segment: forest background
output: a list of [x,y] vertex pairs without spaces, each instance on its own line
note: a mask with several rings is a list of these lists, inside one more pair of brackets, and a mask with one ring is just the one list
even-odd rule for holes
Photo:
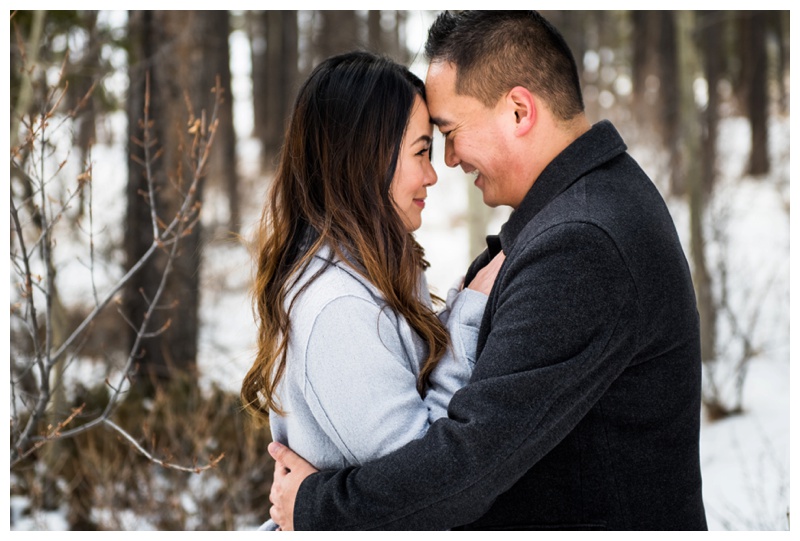
[[[266,196],[287,115],[298,85],[319,61],[340,51],[363,48],[385,53],[425,77],[421,47],[435,11],[10,11],[10,145],[9,328],[9,493],[10,529],[202,530],[255,528],[267,515],[272,462],[266,453],[268,429],[252,426],[238,401],[238,386],[253,357],[255,329],[247,293],[252,272],[247,246]],[[780,530],[789,528],[789,96],[790,80],[789,11],[543,11],[564,34],[578,59],[589,120],[611,119],[669,204],[692,268],[701,318],[704,371],[702,445],[706,503],[711,529]],[[439,178],[418,237],[431,263],[429,282],[442,295],[507,217],[509,208],[488,209],[460,171],[445,168],[439,143],[434,159]]]

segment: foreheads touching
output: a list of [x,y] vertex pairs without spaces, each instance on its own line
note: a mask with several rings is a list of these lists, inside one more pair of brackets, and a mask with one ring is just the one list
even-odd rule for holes
[[448,62],[457,67],[456,93],[474,97],[491,108],[504,94],[516,86],[522,86],[540,97],[558,120],[568,121],[583,112],[584,106],[575,60],[562,35],[536,11],[464,11],[455,13],[442,12],[430,28],[425,48],[426,56],[431,63]]

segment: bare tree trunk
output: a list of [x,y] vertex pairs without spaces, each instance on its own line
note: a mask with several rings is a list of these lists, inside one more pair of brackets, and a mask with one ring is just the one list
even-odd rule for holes
[[[193,172],[182,159],[189,150],[186,134],[191,119],[187,111],[187,98],[195,117],[201,118],[203,108],[207,107],[213,80],[203,80],[209,43],[204,31],[213,12],[133,11],[129,15],[130,63],[130,85],[128,107],[130,137],[134,140],[141,138],[142,128],[140,124],[144,108],[146,76],[150,82],[149,106],[158,148],[150,151],[162,153],[153,165],[152,176],[156,185],[155,201],[151,201],[141,163],[146,162],[139,145],[130,145],[128,200],[125,237],[125,248],[129,264],[137,261],[152,243],[151,204],[155,204],[155,212],[161,222],[169,222],[176,214]],[[162,302],[152,317],[140,351],[140,370],[136,382],[143,395],[152,395],[156,387],[181,374],[188,383],[196,375],[201,237],[201,225],[198,221],[181,240],[180,248],[174,261]],[[166,248],[138,273],[127,287],[124,302],[124,311],[132,327],[129,337],[131,345],[136,340],[138,326],[144,319],[149,299],[153,298],[168,261]],[[194,192],[198,202],[202,202],[202,182]]]
[[718,86],[721,79],[721,72],[723,55],[722,46],[722,27],[720,11],[705,11],[700,14],[698,37],[702,40],[700,44],[703,55],[703,64],[708,90],[708,101],[704,116],[704,121],[702,153],[702,178],[705,197],[709,198],[715,184],[717,174],[716,167],[716,159],[717,133],[719,121],[719,100]]
[[[10,119],[10,147],[15,148],[19,142],[19,125],[23,116],[28,114],[34,99],[34,92],[30,76],[24,76],[19,79],[19,86]],[[37,63],[40,43],[43,31],[46,11],[37,10],[32,13],[31,28],[25,44],[26,68],[29,68]],[[15,60],[22,59],[20,55],[11,54],[12,67],[16,64]]]
[[316,63],[330,56],[348,51],[362,46],[364,42],[360,35],[361,25],[356,11],[350,10],[323,10],[316,13],[321,19],[321,26],[315,41],[318,58]]
[[[267,78],[264,95],[266,103],[266,120],[264,145],[265,157],[269,157],[269,165],[273,163],[273,157],[277,154],[281,144],[284,126],[283,107],[283,75],[282,64],[284,63],[282,45],[283,40],[282,19],[280,12],[276,11],[271,11],[266,13],[266,25],[267,49],[266,54]],[[268,165],[267,170],[271,169]]]
[[381,10],[369,10],[368,13],[367,25],[368,31],[368,46],[370,50],[376,53],[387,53],[387,47],[384,38],[384,33],[381,26],[381,20],[382,14]]
[[749,117],[749,102],[750,82],[753,78],[754,62],[752,40],[752,12],[743,10],[734,12],[736,16],[734,41],[735,51],[734,55],[738,56],[738,66],[735,62],[733,67],[737,68],[734,78],[734,91],[743,114]]
[[696,55],[697,47],[693,39],[696,30],[695,13],[688,11],[681,11],[676,14],[676,45],[680,78],[680,123],[680,173],[683,179],[683,184],[688,187],[690,214],[690,250],[693,267],[693,278],[697,299],[701,330],[701,355],[703,363],[712,364],[716,361],[715,347],[716,343],[716,312],[713,299],[711,277],[707,267],[705,251],[704,218],[706,199],[703,179],[700,118],[695,104],[693,84],[696,75],[699,71],[699,62]]
[[409,64],[411,60],[409,52],[405,42],[407,10],[394,10],[394,19],[395,23],[390,31],[391,41],[391,56],[398,62],[405,65]]
[[632,26],[632,58],[631,65],[634,105],[637,118],[641,118],[641,113],[648,109],[644,107],[645,98],[646,80],[649,75],[650,59],[650,49],[648,45],[652,40],[652,33],[648,25],[650,12],[642,10],[633,10],[630,15]]
[[778,50],[777,67],[776,73],[779,91],[779,108],[782,113],[787,114],[789,103],[788,93],[786,82],[788,80],[790,63],[789,62],[790,47],[789,40],[789,13],[786,11],[773,11],[772,16],[774,29],[777,39]]
[[406,10],[370,10],[367,14],[367,45],[370,50],[376,53],[385,55],[402,64],[407,64],[409,60],[408,52],[403,42],[403,37],[405,28]]
[[[662,120],[656,113],[657,86],[653,83],[659,78],[660,63],[659,59],[660,53],[659,49],[662,13],[657,11],[633,10],[631,14],[632,28],[632,56],[631,65],[633,88],[633,98],[635,117],[641,125],[651,125]],[[655,130],[663,133],[663,128],[657,125]]]
[[298,15],[297,11],[286,10],[281,12],[282,20],[282,48],[284,61],[282,65],[283,69],[282,97],[284,125],[292,109],[295,99],[298,87],[299,77],[298,65],[299,61],[299,28]]
[[210,91],[214,86],[217,77],[219,77],[224,99],[218,111],[219,124],[215,143],[212,147],[209,163],[209,182],[215,183],[227,194],[229,214],[229,230],[237,234],[241,225],[240,198],[238,192],[238,182],[236,154],[236,136],[234,128],[233,117],[229,42],[230,26],[229,11],[198,11],[198,30],[204,34],[204,60],[201,64],[204,70],[199,79],[197,98],[209,114],[213,107],[214,97]]
[[253,71],[254,85],[254,100],[259,111],[256,122],[263,124],[255,128],[262,142],[262,165],[265,170],[271,170],[274,166],[274,159],[282,145],[285,128],[295,95],[298,76],[298,20],[296,11],[270,11],[263,15],[260,24],[265,29],[266,49],[257,61],[263,64]]
[[[83,97],[88,93],[99,76],[96,72],[100,63],[100,54],[101,44],[98,39],[97,30],[97,11],[86,11],[82,15],[88,36],[88,45],[84,50],[78,65],[72,68],[78,71],[70,77],[75,91],[70,93],[70,109],[75,108]],[[96,122],[97,110],[95,97],[92,96],[86,106],[78,112],[76,119],[78,126],[76,142],[81,158],[81,163],[86,163],[89,157],[88,153],[96,138]],[[83,214],[86,203],[84,198],[85,192],[80,192],[79,216]]]
[[749,175],[762,175],[769,172],[768,137],[767,119],[768,113],[766,34],[766,13],[762,11],[756,11],[746,18],[750,39],[748,46],[750,53],[749,59],[753,63],[748,71],[749,76],[745,83],[748,87],[747,98],[747,108],[751,126],[751,151],[748,170]]
[[268,156],[270,151],[268,148],[270,119],[266,97],[269,91],[270,79],[268,60],[268,44],[267,31],[269,24],[269,12],[254,11],[247,14],[247,29],[250,41],[251,51],[251,73],[253,92],[253,136],[259,140],[261,147],[262,168],[264,169],[271,160]]
[[680,155],[678,150],[679,140],[679,128],[681,85],[685,83],[679,79],[686,74],[679,73],[676,46],[676,29],[675,13],[671,11],[662,12],[659,37],[660,60],[661,71],[660,76],[660,96],[662,100],[662,119],[660,123],[663,130],[662,135],[667,151],[671,157],[671,165],[670,190],[673,195],[681,196],[685,194],[686,187],[683,181],[683,176],[679,174],[681,166],[678,162]]

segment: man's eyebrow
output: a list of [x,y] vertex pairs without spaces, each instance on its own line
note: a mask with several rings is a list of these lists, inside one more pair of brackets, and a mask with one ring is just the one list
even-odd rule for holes
[[441,127],[443,125],[447,125],[451,123],[448,120],[437,117],[432,116],[431,119],[431,123],[437,126],[437,127]]

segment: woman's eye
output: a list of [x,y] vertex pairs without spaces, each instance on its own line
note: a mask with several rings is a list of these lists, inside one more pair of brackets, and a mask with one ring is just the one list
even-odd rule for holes
[[430,147],[425,147],[427,148],[424,148],[417,153],[417,155],[421,156],[424,155],[430,151]]

